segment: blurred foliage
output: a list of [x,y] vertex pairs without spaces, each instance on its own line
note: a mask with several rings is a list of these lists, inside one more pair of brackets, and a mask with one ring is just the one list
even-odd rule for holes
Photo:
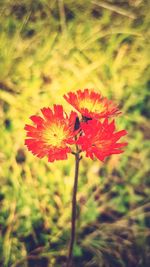
[[118,129],[124,128],[128,130],[128,140],[129,144],[124,154],[113,156],[107,160],[106,164],[84,158],[81,163],[78,193],[78,220],[77,241],[74,251],[75,266],[112,267],[148,267],[150,260],[150,236],[148,230],[150,223],[149,189],[150,185],[149,175],[150,127],[148,123],[150,112],[149,88],[150,84],[149,50],[150,30],[150,2],[145,0],[109,0],[105,1],[91,0],[84,1],[62,0],[33,0],[1,0],[0,30],[0,145],[0,266],[7,267],[16,267],[63,266],[66,259],[70,230],[71,195],[74,173],[74,160],[71,154],[68,160],[51,164],[37,158],[28,152],[24,146],[24,125],[29,122],[29,116],[38,112],[41,107],[59,103],[65,104],[66,111],[70,111],[63,98],[63,93],[81,88],[94,88],[98,90],[104,95],[119,103],[123,114],[118,120]]

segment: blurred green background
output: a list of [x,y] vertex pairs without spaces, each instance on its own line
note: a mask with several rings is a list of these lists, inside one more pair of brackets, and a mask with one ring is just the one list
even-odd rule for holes
[[150,226],[150,207],[149,203],[150,183],[149,177],[150,171],[149,155],[150,147],[150,127],[148,123],[150,112],[149,88],[150,84],[150,69],[149,65],[150,53],[150,2],[145,0],[109,0],[105,1],[93,0],[79,1],[67,0],[27,0],[15,1],[1,0],[0,17],[0,267],[48,267],[64,266],[67,253],[70,231],[71,195],[74,173],[74,157],[70,155],[68,161],[60,161],[51,164],[45,159],[40,160],[29,153],[24,145],[25,134],[24,129],[25,123],[29,123],[29,116],[38,112],[40,108],[50,106],[55,103],[64,105],[67,112],[72,108],[64,102],[63,94],[69,91],[87,88],[94,88],[119,104],[123,114],[117,121],[117,129],[127,129],[129,135],[125,138],[129,144],[124,154],[111,156],[105,163],[84,158],[81,162],[78,192],[78,207],[77,240],[74,250],[74,267],[92,266],[97,267],[148,267],[150,260],[150,235],[148,230]]

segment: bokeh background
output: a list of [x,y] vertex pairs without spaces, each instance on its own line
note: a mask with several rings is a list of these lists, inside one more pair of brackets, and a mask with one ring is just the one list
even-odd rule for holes
[[64,104],[66,111],[70,112],[71,108],[63,98],[63,94],[69,91],[86,88],[94,88],[105,96],[117,102],[123,113],[117,120],[117,129],[127,129],[129,135],[125,138],[129,144],[124,154],[111,156],[104,164],[97,160],[92,161],[84,157],[81,163],[78,193],[78,207],[77,240],[74,250],[74,267],[92,266],[97,267],[148,267],[150,260],[150,236],[149,232],[150,222],[149,216],[150,210],[150,182],[149,178],[150,172],[149,152],[150,148],[150,127],[148,123],[150,112],[149,88],[150,84],[149,50],[150,30],[150,2],[145,0],[109,0],[105,1],[93,0],[48,0],[16,0],[12,1],[2,0],[0,11],[0,267],[49,267],[64,266],[66,258],[70,232],[71,195],[74,173],[74,159],[71,154],[68,160],[49,164],[46,159],[40,160],[29,153],[24,145],[25,134],[24,129],[25,123],[29,123],[29,116],[38,113],[41,107],[50,106],[55,103]]

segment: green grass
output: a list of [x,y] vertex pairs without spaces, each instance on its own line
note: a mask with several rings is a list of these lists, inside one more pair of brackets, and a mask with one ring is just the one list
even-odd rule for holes
[[[149,135],[150,128],[148,122],[150,104],[149,99],[150,72],[149,63],[149,42],[150,36],[149,1],[103,1],[108,4],[104,7],[99,5],[102,1],[53,1],[42,0],[34,1],[15,1],[1,1],[0,33],[0,152],[0,264],[5,267],[15,267],[17,262],[19,267],[26,267],[28,257],[33,250],[37,249],[36,257],[49,259],[49,266],[62,266],[67,252],[70,228],[71,192],[73,183],[74,161],[72,156],[66,161],[49,164],[46,159],[40,160],[28,152],[24,145],[25,132],[24,125],[29,122],[29,116],[38,112],[41,107],[50,106],[55,103],[64,104],[66,111],[71,111],[63,98],[64,93],[82,88],[94,88],[119,104],[123,114],[117,121],[118,129],[124,128],[128,130],[127,140],[129,144],[124,154],[117,156],[113,156],[104,164],[84,158],[81,165],[78,198],[79,221],[78,226],[78,242],[74,252],[76,264],[83,266],[127,266],[123,254],[124,247],[129,257],[128,261],[134,264],[131,256],[133,247],[120,242],[120,248],[115,247],[118,240],[114,230],[110,231],[112,225],[107,225],[112,219],[116,228],[121,215],[125,222],[123,231],[135,233],[128,240],[139,251],[144,243],[145,249],[140,259],[137,259],[136,266],[148,267],[148,253],[145,239],[139,245],[140,234],[144,232],[143,238],[147,236],[148,217],[149,213],[145,207],[149,202],[149,176],[150,172],[149,163],[149,152],[150,148]],[[128,223],[133,217],[131,210],[136,210],[139,221],[133,223],[130,230]],[[38,263],[28,262],[28,266],[43,266],[38,258]],[[100,225],[105,222],[104,229],[101,234],[99,229]],[[111,237],[115,245],[111,246],[107,239]],[[87,259],[87,251],[91,254],[91,259]],[[94,229],[94,234],[90,235],[90,228]],[[111,254],[116,249],[119,254]]]

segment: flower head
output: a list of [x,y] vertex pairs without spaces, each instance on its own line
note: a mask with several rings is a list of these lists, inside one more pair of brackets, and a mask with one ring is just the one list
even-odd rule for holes
[[25,129],[27,132],[27,139],[24,141],[30,151],[35,155],[40,158],[47,156],[50,163],[56,160],[62,160],[67,158],[67,153],[71,152],[71,148],[67,144],[74,144],[74,137],[76,133],[74,130],[75,121],[77,116],[75,112],[71,112],[69,117],[65,114],[61,105],[54,105],[54,109],[46,108],[42,108],[41,111],[44,117],[34,115],[30,117],[35,125],[33,126],[29,125],[25,125]]
[[106,118],[103,122],[93,119],[94,120],[90,120],[86,123],[81,123],[81,128],[83,131],[83,135],[78,138],[77,144],[80,145],[82,150],[86,152],[86,156],[91,158],[92,160],[95,157],[102,161],[107,157],[113,154],[119,154],[123,152],[122,148],[128,144],[126,143],[118,143],[118,140],[123,136],[127,134],[128,133],[124,130],[120,130],[122,131],[115,132],[115,125],[114,120],[109,124],[107,119]]
[[88,89],[84,89],[83,91],[79,90],[76,92],[75,93],[69,92],[68,95],[64,95],[64,97],[68,103],[69,103],[85,117],[88,118],[93,118],[97,119],[109,117],[115,115],[119,115],[117,114],[121,113],[118,108],[112,101],[107,99],[106,97],[102,97],[101,94],[100,94]]

